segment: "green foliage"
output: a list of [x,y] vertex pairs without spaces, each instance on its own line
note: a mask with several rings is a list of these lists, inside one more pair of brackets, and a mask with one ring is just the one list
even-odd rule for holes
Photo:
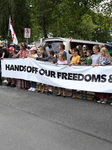
[[37,40],[39,36],[40,37],[47,37],[48,33],[53,33],[53,36],[68,37],[72,37],[77,39],[94,40],[105,42],[107,41],[111,41],[110,30],[112,26],[111,11],[112,6],[112,2],[110,3],[100,3],[104,1],[105,0],[21,0],[0,0],[0,21],[1,19],[0,28],[0,34],[3,38],[7,38],[7,34],[9,19],[9,15],[11,15],[13,23],[14,28],[18,38],[20,41],[24,39],[23,35],[25,26],[26,27],[30,27],[32,30],[32,39]]
[[[1,1],[0,4],[0,21],[1,19],[0,28],[0,36],[1,34],[3,38],[7,38],[8,33],[9,21],[9,16],[11,16],[13,24],[14,29],[16,33],[17,37],[19,40],[23,40],[24,36],[24,28],[27,27],[31,27],[31,23],[30,12],[29,7],[26,6],[26,0],[7,0],[9,1],[5,0],[0,0]],[[11,39],[10,37],[9,39]]]

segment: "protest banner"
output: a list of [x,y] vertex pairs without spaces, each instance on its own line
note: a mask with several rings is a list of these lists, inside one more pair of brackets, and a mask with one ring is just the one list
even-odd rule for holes
[[73,66],[69,67],[68,65],[57,65],[46,62],[37,61],[32,59],[27,59],[6,59],[2,60],[2,76],[5,77],[28,80],[54,86],[56,87],[60,87],[68,89],[73,89],[87,91],[99,92],[110,93],[112,92],[112,67],[111,65],[107,66],[102,66],[94,67],[94,68],[91,66]]

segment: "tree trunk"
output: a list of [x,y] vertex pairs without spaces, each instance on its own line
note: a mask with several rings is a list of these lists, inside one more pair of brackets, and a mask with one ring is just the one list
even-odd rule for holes
[[45,38],[48,38],[46,29],[45,16],[43,16],[42,28],[43,32]]

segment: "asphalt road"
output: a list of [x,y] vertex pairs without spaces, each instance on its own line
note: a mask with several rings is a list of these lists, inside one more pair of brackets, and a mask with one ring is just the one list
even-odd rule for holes
[[0,150],[112,150],[112,107],[108,104],[99,104],[93,101],[75,99],[59,97],[55,97],[56,90],[53,95],[48,96],[45,94],[30,92],[16,88],[12,88],[2,85],[0,88]]

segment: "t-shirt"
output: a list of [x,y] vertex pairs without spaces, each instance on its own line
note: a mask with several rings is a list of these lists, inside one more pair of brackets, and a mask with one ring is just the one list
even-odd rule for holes
[[87,64],[87,65],[91,65],[92,63],[92,59],[90,58],[89,60],[88,57],[86,58]]
[[1,46],[0,49],[0,59],[2,57],[3,51],[5,53],[4,58],[8,58],[10,54],[8,50],[3,50]]
[[54,57],[52,58],[48,57],[46,58],[42,58],[42,61],[46,61],[50,62],[57,63],[57,59]]
[[[36,54],[32,54],[30,55],[37,58],[39,56]],[[30,58],[32,57],[28,57],[26,58]],[[33,57],[32,59],[34,59]]]
[[100,66],[103,62],[104,65],[109,65],[111,62],[112,61],[108,59],[110,58],[100,56],[99,60],[99,64]]
[[11,54],[9,54],[8,58],[13,58],[13,55]]
[[81,57],[80,61],[83,62],[87,62],[86,58],[85,57]]
[[62,61],[58,60],[57,63],[57,64],[61,65],[69,63],[66,61],[68,60]]
[[3,51],[2,47],[0,47],[0,59],[2,57]]
[[80,62],[80,56],[78,54],[77,56],[73,56],[71,62],[72,63],[76,64]]
[[[64,50],[63,54],[65,55],[66,61],[67,59],[67,54]],[[59,54],[61,52],[59,51],[56,53]]]
[[92,60],[92,65],[97,64],[99,64],[99,59],[101,55],[100,53],[96,55],[95,54],[91,56]]

